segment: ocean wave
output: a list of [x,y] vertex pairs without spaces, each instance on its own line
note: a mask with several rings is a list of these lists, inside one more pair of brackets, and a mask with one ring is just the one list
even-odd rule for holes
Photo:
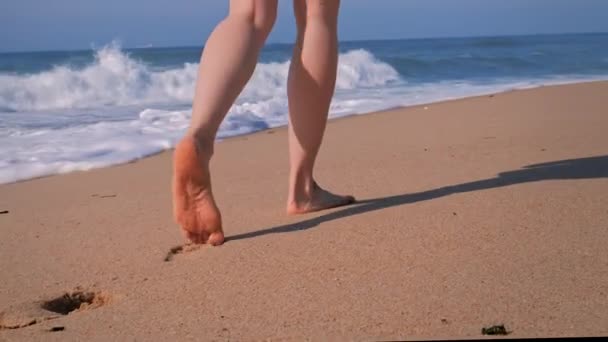
[[513,56],[487,55],[483,56],[468,54],[462,54],[460,55],[445,57],[441,56],[431,57],[426,56],[417,58],[413,57],[394,57],[389,60],[390,64],[399,72],[401,76],[409,80],[416,81],[422,79],[428,79],[433,77],[439,80],[444,79],[466,79],[479,76],[488,79],[493,79],[498,78],[492,74],[510,75],[530,74],[542,66],[542,61],[538,61],[527,56]]
[[[181,67],[167,70],[155,70],[144,63],[131,57],[116,45],[112,44],[96,51],[93,63],[81,68],[65,65],[56,66],[51,70],[29,75],[0,75],[0,107],[8,111],[40,111],[44,110],[161,104],[186,104],[192,101],[197,74],[198,64],[186,63]],[[389,65],[376,59],[371,53],[365,50],[353,50],[340,55],[337,90],[381,86],[400,81],[400,77],[397,71]],[[243,99],[266,98],[284,94],[289,64],[288,60],[283,63],[259,63],[252,79],[242,94]]]

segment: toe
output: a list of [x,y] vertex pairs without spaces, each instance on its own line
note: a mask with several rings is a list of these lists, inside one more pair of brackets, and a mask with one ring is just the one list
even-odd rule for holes
[[333,204],[329,204],[328,208],[343,206],[351,204],[355,202],[355,198],[352,196],[336,196],[336,199],[334,203]]
[[209,237],[207,241],[208,244],[212,246],[218,246],[223,244],[224,242],[224,237],[223,233],[217,232],[216,233],[212,233]]
[[349,196],[344,196],[344,200],[345,204],[351,204],[356,202],[356,200],[354,196],[348,195]]

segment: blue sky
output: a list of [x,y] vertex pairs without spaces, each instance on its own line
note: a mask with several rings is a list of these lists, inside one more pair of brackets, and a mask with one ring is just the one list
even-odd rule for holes
[[[113,40],[118,40],[126,47],[147,46],[198,46],[202,44],[214,26],[226,14],[228,0],[0,0],[0,51],[52,50],[57,49],[84,49],[105,44]],[[342,11],[340,19],[340,35],[342,40],[408,38],[576,32],[608,32],[608,0],[342,0]],[[291,0],[280,0],[280,17],[270,38],[270,42],[291,42],[294,35],[293,18],[291,14]]]

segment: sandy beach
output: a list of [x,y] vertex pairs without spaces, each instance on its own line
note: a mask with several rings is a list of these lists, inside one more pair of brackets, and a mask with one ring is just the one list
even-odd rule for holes
[[[361,202],[351,206],[303,216],[285,216],[288,166],[285,127],[229,139],[218,144],[212,164],[214,191],[223,216],[227,242],[222,247],[175,248],[184,242],[171,216],[171,151],[125,165],[32,180],[0,186],[0,340],[276,340],[482,338],[481,328],[503,323],[512,338],[608,335],[608,133],[608,81],[515,91],[331,120],[317,164],[319,184],[340,193],[353,193]],[[79,300],[91,303],[68,314],[71,298],[61,298],[62,294],[82,291]]]

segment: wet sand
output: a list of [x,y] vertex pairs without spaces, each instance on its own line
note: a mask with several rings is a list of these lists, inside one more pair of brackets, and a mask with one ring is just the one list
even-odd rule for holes
[[[319,184],[340,193],[352,193],[361,201],[356,205],[293,218],[284,215],[288,170],[285,128],[281,128],[219,142],[212,165],[214,191],[223,214],[227,243],[220,248],[175,248],[184,242],[171,218],[170,179],[171,151],[118,167],[55,176],[0,186],[0,312],[0,325],[29,327],[0,330],[0,340],[254,340],[351,339],[366,340],[450,338],[482,338],[481,328],[503,323],[513,337],[583,336],[608,335],[608,138],[608,81],[515,91],[330,121],[316,170]],[[77,294],[44,305],[49,300],[75,290]],[[61,314],[78,306],[78,300],[92,303],[66,315]]]

